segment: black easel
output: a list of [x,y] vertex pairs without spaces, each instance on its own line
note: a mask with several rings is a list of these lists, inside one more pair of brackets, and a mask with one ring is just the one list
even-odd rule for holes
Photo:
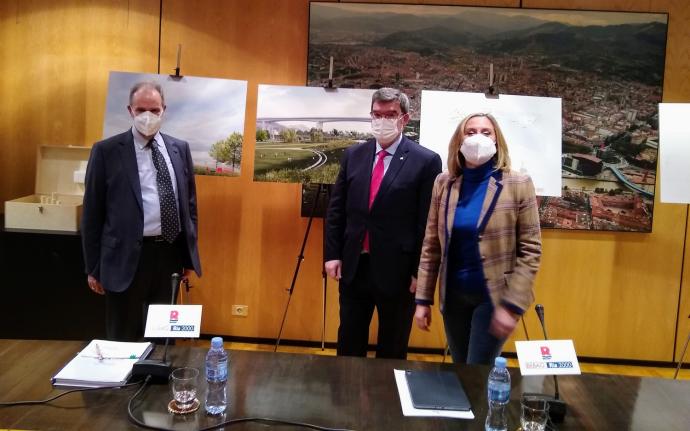
[[[329,185],[318,183],[317,187],[310,211],[307,227],[303,239],[293,275],[290,287],[288,291],[288,300],[284,312],[279,332],[275,343],[274,352],[277,350],[280,343],[292,295],[294,291],[301,264],[304,259],[304,252],[313,220],[316,214],[316,210],[319,206],[320,198],[322,194],[328,198],[330,189]],[[325,347],[326,304],[327,290],[327,274],[322,267],[323,291],[323,311],[322,334],[321,341],[322,351]],[[324,221],[324,239],[325,237],[325,219]]]
[[177,81],[181,80],[184,76],[180,74],[181,52],[181,44],[178,44],[177,61],[174,75],[169,75],[173,80]]
[[488,86],[485,92],[485,97],[495,99],[499,98],[499,92],[497,87],[495,84],[493,63],[490,63],[489,68],[490,66],[489,73]]

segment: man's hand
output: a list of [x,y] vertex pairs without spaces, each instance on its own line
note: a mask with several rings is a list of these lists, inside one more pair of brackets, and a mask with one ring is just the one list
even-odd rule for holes
[[428,305],[421,305],[416,305],[416,309],[414,317],[418,327],[425,331],[429,331],[431,323],[431,307]]
[[91,290],[96,293],[100,295],[104,295],[105,293],[103,288],[100,282],[94,277],[88,274],[87,279],[88,285]]
[[498,306],[494,311],[489,331],[496,337],[500,339],[505,339],[512,333],[516,326],[520,316],[512,313],[502,306]]
[[331,260],[324,263],[324,267],[326,274],[330,277],[336,280],[341,280],[341,274],[342,260]]
[[411,283],[409,289],[410,293],[414,293],[413,294],[416,292],[417,284],[417,278],[413,276],[412,278],[411,276]]
[[188,279],[192,272],[192,270],[188,268],[183,268],[182,272],[181,281],[183,281],[188,280]]

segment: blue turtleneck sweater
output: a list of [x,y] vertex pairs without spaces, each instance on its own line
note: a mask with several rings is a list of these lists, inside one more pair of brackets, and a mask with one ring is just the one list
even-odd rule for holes
[[491,160],[481,166],[473,169],[464,168],[460,195],[456,209],[449,248],[447,283],[448,287],[464,294],[487,294],[478,243],[478,231],[477,227],[480,213],[490,179],[494,170],[493,160]]

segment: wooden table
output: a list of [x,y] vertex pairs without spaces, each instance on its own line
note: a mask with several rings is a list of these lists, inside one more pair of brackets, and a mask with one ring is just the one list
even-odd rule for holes
[[[486,411],[486,378],[489,368],[478,366],[455,366],[421,362],[352,358],[246,351],[230,351],[229,407],[225,418],[260,417],[310,423],[327,427],[363,430],[483,430]],[[563,376],[559,381],[561,394],[568,404],[569,410],[564,423],[558,426],[558,430],[690,430],[690,382],[606,375]],[[140,429],[127,420],[127,402],[138,388],[128,388],[72,394],[46,405],[11,407],[0,407],[0,428],[55,430],[101,430]],[[58,369],[72,358],[86,343],[73,341],[0,340],[0,401],[43,399],[60,392],[51,387],[49,379]],[[440,368],[456,370],[472,404],[475,420],[412,418],[402,415],[392,369],[435,369]],[[150,386],[145,390],[135,410],[136,417],[152,426],[185,430],[192,430],[217,424],[222,420],[203,414],[203,392],[206,384],[200,383],[202,409],[188,416],[172,416],[165,410],[171,394],[167,385]],[[509,429],[519,426],[519,397],[524,390],[552,393],[552,378],[520,377],[518,369],[511,369],[513,387],[509,409]],[[205,349],[175,345],[168,353],[175,366],[191,365],[203,371]],[[242,430],[265,430],[266,424],[247,422],[229,428]],[[305,429],[283,425],[280,430]]]

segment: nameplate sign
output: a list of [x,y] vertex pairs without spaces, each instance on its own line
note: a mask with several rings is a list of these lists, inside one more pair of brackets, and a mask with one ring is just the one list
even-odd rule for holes
[[531,375],[577,375],[581,374],[579,365],[572,340],[538,340],[534,341],[516,341],[515,344],[521,372],[522,376]]
[[202,311],[202,305],[165,305],[153,304],[149,306],[145,331],[145,338],[198,338],[200,334],[200,326]]

